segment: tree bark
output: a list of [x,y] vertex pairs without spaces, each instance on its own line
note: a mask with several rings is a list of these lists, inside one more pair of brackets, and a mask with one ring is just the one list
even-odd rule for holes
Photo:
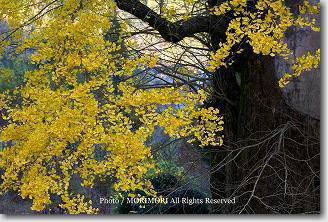
[[249,48],[229,69],[219,70],[215,73],[217,82],[212,86],[227,96],[229,102],[225,99],[214,99],[212,105],[219,107],[222,111],[225,119],[224,144],[223,148],[211,148],[211,164],[212,172],[211,176],[212,198],[220,199],[236,197],[236,205],[224,205],[213,208],[213,213],[296,213],[319,212],[319,172],[320,168],[319,159],[320,148],[319,141],[319,122],[314,119],[295,110],[285,103],[284,97],[277,83],[274,67],[274,61],[272,57],[257,55]]
[[[274,67],[275,62],[273,57],[254,54],[248,45],[245,51],[230,68],[221,68],[214,73],[215,81],[213,82],[214,92],[219,92],[220,95],[214,95],[210,105],[219,108],[225,119],[224,144],[222,148],[211,148],[211,178],[212,198],[219,199],[236,197],[236,205],[221,205],[213,208],[213,213],[316,213],[320,211],[320,180],[319,176],[320,168],[320,143],[319,139],[320,129],[320,121],[299,112],[286,103],[284,96],[279,86]],[[224,37],[212,29],[210,34],[213,51],[217,50],[217,45]],[[221,0],[209,1],[209,6],[219,5]]]

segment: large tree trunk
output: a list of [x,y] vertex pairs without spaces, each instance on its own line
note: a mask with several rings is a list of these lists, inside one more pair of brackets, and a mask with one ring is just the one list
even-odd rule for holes
[[285,103],[284,97],[277,83],[278,81],[275,74],[273,58],[254,54],[251,49],[247,49],[232,67],[225,69],[219,69],[215,74],[214,91],[219,92],[219,96],[214,95],[212,104],[220,108],[225,120],[225,141],[223,147],[217,148],[212,148],[211,157],[212,172],[211,176],[212,198],[236,198],[236,203],[232,205],[221,205],[213,206],[213,213],[306,213],[319,211],[319,156],[320,152],[319,137],[319,121],[298,112]]

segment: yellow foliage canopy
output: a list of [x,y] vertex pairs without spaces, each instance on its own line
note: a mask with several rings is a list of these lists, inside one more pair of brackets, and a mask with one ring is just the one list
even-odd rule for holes
[[[303,5],[299,6],[300,16],[295,17],[290,8],[285,6],[285,0],[257,0],[255,4],[256,11],[248,10],[247,4],[247,0],[229,0],[214,8],[213,13],[216,15],[222,15],[232,11],[235,17],[230,21],[228,29],[226,31],[226,40],[216,52],[211,54],[211,60],[209,64],[209,70],[213,71],[222,66],[226,66],[233,63],[233,57],[234,53],[242,53],[242,43],[246,40],[252,46],[254,53],[273,56],[280,56],[292,63],[298,63],[296,72],[292,75],[287,73],[280,79],[279,86],[283,87],[288,84],[290,78],[299,76],[303,71],[309,71],[309,66],[304,62],[301,64],[298,60],[302,60],[303,56],[295,61],[291,59],[293,54],[285,41],[285,32],[291,27],[308,27],[314,31],[319,32],[320,28],[316,26],[316,20],[303,16],[305,13],[314,14],[318,14],[320,9],[320,4],[316,5],[311,5],[309,1],[304,1]],[[310,67],[312,69],[317,68],[320,61],[320,50],[318,50],[315,56],[306,56],[307,63],[317,64]],[[233,46],[240,48],[237,52],[232,51]]]
[[[176,137],[196,138],[204,145],[222,145],[222,139],[215,134],[223,129],[223,122],[217,109],[200,108],[206,97],[204,92],[191,93],[185,88],[170,88],[143,90],[133,87],[133,78],[118,83],[113,81],[114,77],[123,79],[132,75],[137,68],[154,67],[158,58],[152,55],[138,56],[124,56],[118,52],[121,48],[121,41],[111,42],[103,37],[113,24],[111,18],[115,15],[116,7],[113,1],[101,0],[79,1],[75,0],[55,1],[35,1],[26,0],[12,1],[0,0],[1,20],[7,21],[12,33],[10,39],[3,39],[2,44],[3,49],[14,40],[19,43],[16,51],[21,52],[27,49],[34,49],[30,60],[39,67],[25,74],[25,84],[16,92],[22,99],[21,103],[13,107],[9,105],[12,99],[7,92],[1,95],[1,105],[8,110],[8,115],[4,116],[10,123],[1,131],[1,141],[10,141],[14,144],[1,152],[0,168],[5,170],[0,188],[3,193],[10,189],[18,191],[22,198],[29,198],[33,200],[32,210],[41,211],[51,202],[50,196],[54,194],[60,195],[62,202],[61,206],[71,214],[84,213],[96,213],[97,209],[92,208],[92,203],[87,201],[83,195],[72,194],[69,188],[72,175],[77,174],[81,176],[83,186],[93,187],[95,177],[103,178],[109,176],[115,179],[114,188],[118,191],[132,192],[136,190],[143,190],[146,194],[156,195],[148,178],[150,170],[155,167],[150,147],[145,145],[146,140],[151,136],[156,127],[162,127],[169,136]],[[101,149],[105,154],[100,160],[95,158],[96,149]],[[79,75],[85,75],[84,80],[79,79]]]

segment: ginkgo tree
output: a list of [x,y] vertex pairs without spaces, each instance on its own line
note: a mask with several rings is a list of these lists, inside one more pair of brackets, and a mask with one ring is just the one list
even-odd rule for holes
[[[194,0],[166,1],[159,7],[154,3],[148,6],[137,0],[0,0],[0,21],[7,23],[8,29],[1,34],[1,53],[13,55],[30,51],[30,60],[37,68],[27,71],[24,76],[25,83],[0,95],[1,109],[7,110],[2,117],[7,123],[1,131],[1,140],[12,144],[1,152],[0,166],[4,171],[0,188],[2,192],[13,190],[18,192],[23,199],[28,198],[33,201],[32,210],[42,211],[50,204],[52,195],[59,195],[61,199],[61,207],[71,214],[98,212],[83,195],[71,193],[69,188],[72,176],[77,174],[81,177],[83,186],[93,187],[95,178],[113,177],[115,191],[133,193],[138,190],[144,191],[146,195],[156,195],[149,178],[156,168],[151,149],[146,142],[157,127],[161,127],[170,137],[187,138],[190,142],[198,140],[202,146],[219,146],[223,144],[223,118],[217,107],[202,106],[209,95],[203,90],[191,90],[188,84],[148,89],[137,87],[136,70],[154,69],[161,60],[157,54],[128,51],[122,52],[122,46],[134,48],[139,40],[124,37],[133,35],[131,24],[121,12],[130,13],[158,32],[163,39],[170,43],[178,43],[186,38],[202,33],[216,33],[222,37],[210,54],[207,69],[211,73],[234,64],[236,55],[243,52],[243,48],[249,45],[256,54],[282,57],[294,63],[294,73],[286,73],[279,82],[280,86],[284,87],[290,79],[319,66],[320,50],[313,54],[305,55],[292,61],[291,57],[292,53],[284,41],[284,34],[288,28],[294,26],[309,27],[314,31],[320,30],[316,25],[316,21],[302,16],[295,17],[282,0],[263,0],[253,1],[241,0],[219,1],[202,1]],[[300,13],[319,13],[319,6],[306,1],[300,7]],[[105,154],[100,160],[95,158],[96,149],[102,149]],[[114,30],[119,37],[114,40],[105,36]],[[118,22],[121,28],[118,30],[112,29]],[[188,69],[181,72],[187,75]]]

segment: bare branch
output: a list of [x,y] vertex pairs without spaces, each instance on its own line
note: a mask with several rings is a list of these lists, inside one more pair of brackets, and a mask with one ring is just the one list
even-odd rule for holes
[[186,37],[190,37],[197,33],[201,33],[203,32],[207,33],[211,32],[211,33],[215,32],[221,35],[224,35],[225,27],[227,23],[223,17],[213,15],[201,16],[195,16],[188,19],[175,22],[171,22],[165,18],[162,17],[151,9],[142,3],[138,0],[114,0],[117,4],[118,8],[131,14],[135,16],[143,21],[147,23],[153,28],[158,31],[163,38],[167,41],[171,42],[176,43],[180,41]]

